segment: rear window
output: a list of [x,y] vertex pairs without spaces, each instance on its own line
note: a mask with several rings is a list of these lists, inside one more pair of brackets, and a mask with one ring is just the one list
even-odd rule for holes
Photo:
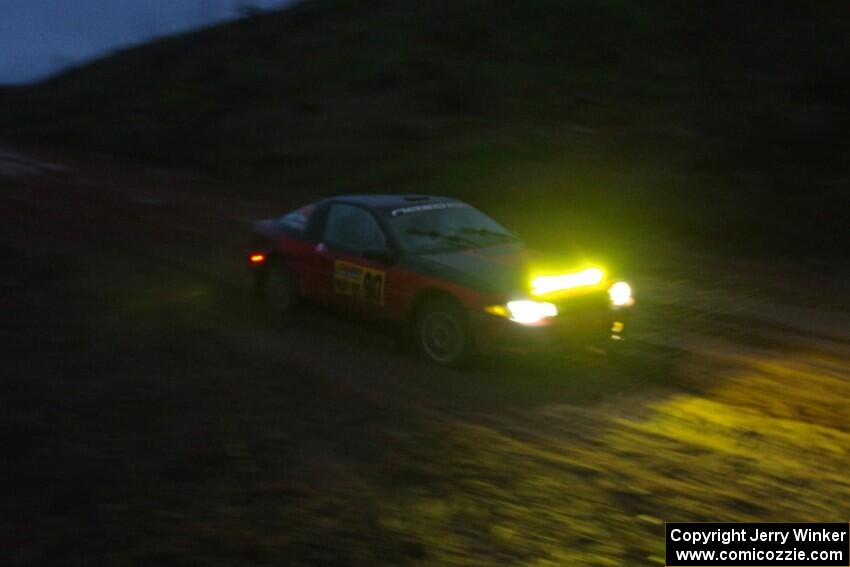
[[280,226],[287,230],[299,232],[304,232],[307,228],[310,219],[315,210],[315,205],[307,205],[285,215],[279,219]]

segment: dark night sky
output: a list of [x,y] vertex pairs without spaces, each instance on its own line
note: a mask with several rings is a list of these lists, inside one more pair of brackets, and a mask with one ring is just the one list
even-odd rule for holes
[[153,37],[198,27],[236,16],[238,6],[247,5],[268,8],[284,5],[293,0],[0,0],[0,84],[28,82],[42,78],[65,68],[106,54],[119,47],[146,41]]

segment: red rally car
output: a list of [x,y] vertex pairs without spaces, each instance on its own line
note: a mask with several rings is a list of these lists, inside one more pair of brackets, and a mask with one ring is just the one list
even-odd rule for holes
[[308,205],[275,219],[258,221],[249,258],[257,293],[280,315],[288,313],[300,297],[353,310],[367,316],[393,321],[411,335],[420,353],[438,364],[455,365],[467,361],[473,352],[539,345],[617,344],[624,339],[628,313],[634,302],[629,284],[612,279],[602,267],[547,256],[527,249],[519,239],[484,213],[467,204],[451,198],[419,195],[359,195],[330,198]]

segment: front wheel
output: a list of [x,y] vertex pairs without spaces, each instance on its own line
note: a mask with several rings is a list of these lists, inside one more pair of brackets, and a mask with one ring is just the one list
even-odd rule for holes
[[450,300],[444,299],[437,299],[425,304],[417,313],[414,323],[414,335],[417,348],[426,359],[438,364],[448,366],[460,366],[468,362],[473,352],[473,338],[465,315],[460,307]]

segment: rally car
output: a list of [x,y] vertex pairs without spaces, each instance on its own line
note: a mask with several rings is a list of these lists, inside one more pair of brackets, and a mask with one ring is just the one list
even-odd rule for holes
[[566,346],[611,343],[624,340],[628,313],[634,302],[630,285],[613,279],[603,267],[539,254],[528,249],[516,236],[476,208],[452,198],[421,195],[356,195],[331,198],[304,206],[275,219],[258,221],[254,226],[254,239],[248,257],[256,292],[277,314],[288,315],[301,297],[396,323],[410,336],[423,356],[440,365],[458,365],[468,361],[474,352],[539,345]]

